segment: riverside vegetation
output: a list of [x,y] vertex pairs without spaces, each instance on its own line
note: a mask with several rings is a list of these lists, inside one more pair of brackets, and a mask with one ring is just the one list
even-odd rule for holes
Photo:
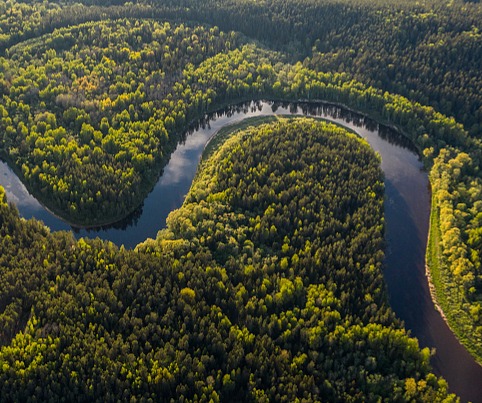
[[[236,101],[264,97],[283,100],[320,99],[342,103],[397,127],[416,145],[429,170],[433,196],[433,230],[438,232],[429,254],[438,299],[454,331],[477,359],[482,362],[482,293],[481,254],[482,188],[480,169],[481,99],[481,5],[457,1],[447,7],[439,1],[423,3],[408,1],[401,4],[363,0],[357,2],[331,1],[320,3],[306,0],[273,2],[223,1],[215,0],[201,3],[185,0],[181,2],[155,1],[131,3],[86,1],[82,4],[0,1],[0,45],[4,53],[0,61],[0,151],[35,195],[60,215],[80,224],[99,224],[125,216],[137,206],[152,187],[163,166],[189,123],[203,116],[205,112]],[[8,322],[6,344],[23,325],[33,304],[2,290],[1,297],[2,320]],[[8,231],[33,225],[40,237],[61,237],[67,250],[73,241],[66,235],[47,235],[40,225],[11,218]],[[97,254],[136,256],[94,240]],[[6,285],[23,277],[14,276],[15,260],[5,265]],[[18,250],[17,237],[7,231],[9,249]],[[41,262],[53,271],[61,269],[47,259]],[[24,347],[29,349],[40,335],[36,332]],[[187,244],[164,239],[163,245]],[[220,25],[223,30],[194,22]],[[252,43],[252,38],[265,41],[263,45]],[[92,256],[93,262],[104,258]]]
[[[20,221],[14,209],[2,202],[1,250],[2,265],[13,269],[2,272],[2,296],[10,299],[4,314],[0,362],[1,396],[7,400],[88,399],[120,399],[257,400],[309,400],[352,401],[385,398],[403,400],[454,401],[456,397],[447,395],[447,384],[429,372],[429,349],[420,350],[416,340],[409,337],[388,306],[381,269],[383,254],[383,183],[378,159],[366,143],[337,126],[306,119],[283,120],[240,131],[204,161],[182,208],[170,214],[165,231],[130,251],[99,240],[74,240],[70,233],[50,233],[36,221]],[[16,333],[21,322],[26,332]]]

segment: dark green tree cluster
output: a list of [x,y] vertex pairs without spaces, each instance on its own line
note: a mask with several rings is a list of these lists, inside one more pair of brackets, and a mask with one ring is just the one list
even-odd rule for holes
[[141,18],[163,17],[172,19],[174,10],[159,5],[154,8],[146,4],[135,3],[121,4],[113,4],[106,1],[96,5],[92,4],[84,4],[74,1],[45,1],[31,0],[27,1],[7,0],[0,0],[0,54],[16,44],[29,39],[36,38],[44,34],[51,33],[54,29],[77,25],[85,22],[134,17]]
[[466,126],[472,135],[480,137],[482,131],[482,81],[480,73],[480,61],[482,57],[482,9],[480,5],[457,1],[448,4],[438,1],[395,1],[361,0],[353,1],[269,0],[261,2],[212,0],[201,3],[194,0],[179,2],[151,0],[150,4],[176,4],[182,17],[214,24],[225,30],[236,30],[283,50],[299,59],[309,56],[305,61],[308,67],[318,70],[345,73],[360,81],[432,106],[440,112],[455,117]]
[[53,2],[30,2],[10,1],[0,0],[0,50],[4,50],[9,44],[13,44],[24,39],[25,35],[32,36],[39,29],[40,21],[52,13],[59,11],[62,8],[57,4]]
[[400,401],[455,401],[455,397],[447,394],[447,384],[429,372],[429,350],[420,350],[417,341],[409,337],[388,307],[381,271],[383,235],[383,187],[379,161],[367,144],[337,126],[311,120],[281,121],[238,133],[204,162],[184,206],[170,216],[167,229],[131,252],[99,240],[74,240],[70,233],[50,233],[38,222],[21,220],[15,210],[7,205],[2,191],[0,207],[1,319],[6,326],[1,335],[0,362],[0,394],[2,399],[18,401],[59,400],[129,400],[133,399],[227,401],[313,400],[350,401],[388,399]]

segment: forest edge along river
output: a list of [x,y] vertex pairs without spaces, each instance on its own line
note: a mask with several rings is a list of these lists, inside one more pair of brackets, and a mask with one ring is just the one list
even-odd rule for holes
[[421,346],[437,349],[431,361],[436,374],[441,375],[448,381],[450,390],[460,396],[463,401],[482,402],[482,368],[458,341],[434,306],[430,293],[425,270],[425,260],[430,210],[430,193],[428,177],[411,143],[404,137],[393,130],[377,123],[369,118],[338,106],[320,103],[282,104],[262,101],[234,106],[208,116],[198,124],[197,128],[183,138],[164,169],[155,187],[138,210],[124,220],[114,225],[91,229],[75,229],[51,213],[32,196],[6,163],[0,163],[0,184],[5,188],[8,200],[16,205],[21,215],[26,218],[34,217],[42,221],[53,230],[68,230],[73,229],[76,237],[99,237],[127,247],[132,247],[148,238],[154,238],[159,230],[163,228],[168,213],[181,206],[195,176],[200,159],[207,142],[222,128],[250,117],[276,115],[305,115],[323,118],[351,129],[367,140],[372,148],[382,156],[382,168],[385,178],[385,199],[386,251],[384,276],[387,284],[391,306],[414,336],[418,338]]

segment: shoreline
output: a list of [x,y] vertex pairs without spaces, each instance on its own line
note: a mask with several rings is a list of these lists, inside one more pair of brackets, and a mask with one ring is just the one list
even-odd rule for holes
[[[266,95],[262,95],[236,99],[231,102],[223,102],[210,105],[202,116],[197,116],[193,118],[188,122],[183,130],[173,132],[173,134],[177,139],[175,147],[171,151],[168,158],[164,157],[160,163],[160,170],[154,180],[148,180],[149,184],[147,192],[140,192],[144,195],[137,204],[125,214],[119,215],[114,215],[110,218],[104,221],[89,222],[81,220],[79,221],[72,221],[67,211],[55,208],[41,193],[36,191],[25,181],[21,171],[4,150],[0,150],[0,157],[16,175],[25,187],[29,194],[33,197],[51,214],[62,221],[74,230],[90,230],[101,229],[119,224],[140,208],[148,194],[153,190],[172,154],[180,143],[182,136],[189,133],[197,123],[201,121],[210,115],[231,107],[240,106],[247,103],[260,102],[290,104],[318,104],[339,107],[373,120],[382,125],[394,130],[411,141],[411,139],[398,127],[385,121],[380,117],[371,117],[368,113],[353,108],[338,102],[319,99],[313,99],[301,98],[296,100],[292,99],[282,99]],[[300,115],[307,116],[302,113]]]
[[425,273],[432,302],[434,307],[459,343],[463,346],[478,366],[482,368],[482,358],[472,349],[472,345],[465,340],[469,340],[463,336],[459,330],[458,323],[449,318],[449,312],[446,313],[443,308],[444,303],[439,301],[438,294],[443,291],[436,286],[435,276],[440,277],[439,281],[443,275],[442,271],[439,267],[435,270],[433,266],[440,266],[440,260],[434,242],[439,242],[439,240],[434,238],[435,236],[433,232],[438,230],[433,226],[438,224],[438,220],[435,214],[435,210],[432,191],[431,194],[431,204],[429,226],[427,240],[427,246],[425,256]]

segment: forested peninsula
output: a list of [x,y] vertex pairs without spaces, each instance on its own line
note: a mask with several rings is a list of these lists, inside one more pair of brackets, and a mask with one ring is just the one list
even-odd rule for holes
[[[52,233],[37,220],[23,221],[1,193],[0,356],[1,397],[7,400],[167,398],[195,400],[312,400],[349,401],[386,399],[438,401],[449,398],[445,381],[430,373],[428,349],[420,350],[388,306],[383,277],[383,182],[376,157],[366,144],[340,128],[311,120],[280,120],[236,132],[205,159],[182,208],[172,213],[159,236],[129,251],[102,240],[76,240],[67,232]],[[69,2],[0,0],[0,153],[37,199],[70,223],[87,226],[107,224],[123,218],[140,206],[188,128],[211,111],[245,100],[313,101],[322,100],[347,106],[393,127],[413,142],[429,172],[432,191],[432,219],[427,259],[435,290],[434,295],[455,334],[478,361],[482,363],[482,178],[480,174],[482,121],[482,7],[476,2],[343,0],[209,1]]]
[[[3,314],[1,362],[2,398],[9,400],[85,399],[182,398],[193,400],[327,400],[350,401],[381,398],[436,400],[448,398],[446,383],[429,372],[429,349],[419,350],[417,341],[408,336],[388,306],[381,269],[383,238],[383,184],[378,160],[367,144],[337,126],[304,119],[294,121],[285,119],[238,132],[204,162],[183,207],[170,215],[166,229],[160,232],[156,240],[148,240],[131,252],[100,241],[76,240],[69,233],[50,233],[36,221],[20,221],[15,211],[2,202],[2,264],[17,268],[2,274],[2,285],[14,277],[17,281],[1,293],[12,297],[6,309],[13,321]],[[21,322],[26,331],[15,334]]]

